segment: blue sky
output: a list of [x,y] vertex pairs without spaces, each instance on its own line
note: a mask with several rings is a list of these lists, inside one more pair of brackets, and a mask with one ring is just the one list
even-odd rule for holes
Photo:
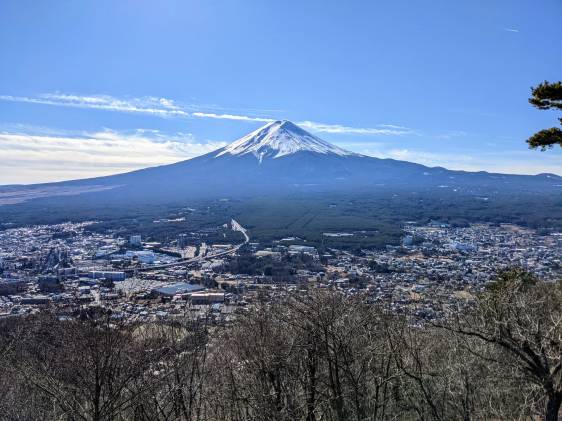
[[561,80],[562,62],[558,41],[562,38],[562,4],[559,0],[529,1],[475,0],[468,2],[430,0],[356,1],[269,1],[265,0],[225,1],[37,1],[9,0],[0,4],[0,184],[41,182],[107,174],[189,158],[229,143],[272,119],[290,119],[319,136],[342,147],[362,153],[460,169],[519,173],[562,172],[561,148],[542,153],[528,149],[524,140],[536,130],[557,125],[556,112],[534,110],[527,102],[531,86],[543,80]]

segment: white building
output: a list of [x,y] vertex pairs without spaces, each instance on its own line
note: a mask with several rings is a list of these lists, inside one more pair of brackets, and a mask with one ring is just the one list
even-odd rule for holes
[[129,241],[130,245],[136,246],[140,246],[142,244],[141,241],[141,235],[131,235]]
[[155,260],[155,256],[154,252],[145,250],[141,251],[132,251],[130,250],[125,252],[125,257],[129,259],[133,259],[135,258],[141,263],[148,264],[152,264]]
[[88,276],[93,279],[104,279],[114,281],[124,281],[126,277],[125,272],[105,271],[92,271],[88,273]]

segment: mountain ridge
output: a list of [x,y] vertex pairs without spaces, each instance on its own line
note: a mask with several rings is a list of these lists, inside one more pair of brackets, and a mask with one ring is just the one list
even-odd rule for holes
[[32,185],[23,187],[11,186],[0,187],[0,205],[21,202],[41,197],[62,196],[71,196],[74,201],[78,197],[95,195],[99,200],[149,202],[160,203],[181,199],[223,197],[245,197],[253,195],[271,195],[294,192],[333,191],[347,192],[354,191],[370,192],[383,189],[391,191],[419,191],[437,189],[449,189],[451,193],[488,194],[499,191],[527,192],[544,191],[562,192],[562,177],[552,174],[545,174],[533,176],[478,172],[455,171],[439,167],[429,167],[412,162],[370,157],[348,151],[323,140],[286,120],[280,120],[269,123],[224,147],[200,156],[172,164],[157,166],[109,176]]

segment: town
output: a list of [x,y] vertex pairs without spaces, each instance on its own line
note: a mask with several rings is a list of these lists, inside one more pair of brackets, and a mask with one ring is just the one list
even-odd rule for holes
[[[342,232],[322,233],[327,241],[321,248],[308,245],[296,236],[279,239],[265,245],[252,241],[251,233],[234,220],[218,227],[180,234],[166,243],[147,241],[135,234],[124,237],[113,232],[102,234],[88,230],[97,222],[69,223],[6,229],[0,232],[0,317],[15,317],[50,310],[68,318],[84,307],[100,306],[111,310],[114,317],[140,321],[147,321],[178,317],[209,317],[218,322],[228,321],[257,302],[288,294],[305,294],[312,288],[333,289],[347,295],[363,294],[367,301],[387,305],[394,313],[407,311],[421,319],[430,320],[446,316],[448,308],[458,308],[472,302],[499,270],[509,267],[522,267],[545,281],[554,281],[562,276],[562,234],[540,232],[510,224],[474,224],[459,229],[437,220],[426,224],[404,223],[401,245],[389,245],[383,250],[362,250],[355,252],[329,247],[330,239],[361,234]],[[225,237],[227,232],[240,238],[237,243],[209,244],[204,239],[211,233],[213,238]]]

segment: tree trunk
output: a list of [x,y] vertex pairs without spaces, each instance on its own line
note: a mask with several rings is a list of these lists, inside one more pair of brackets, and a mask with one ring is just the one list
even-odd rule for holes
[[548,399],[546,408],[546,412],[544,420],[547,421],[557,421],[562,401],[562,394],[558,393],[554,393],[548,397]]
[[308,382],[307,386],[308,390],[307,397],[307,414],[306,421],[316,421],[315,413],[316,395],[316,373],[317,369],[316,354],[315,356],[316,350],[315,348],[308,351]]

